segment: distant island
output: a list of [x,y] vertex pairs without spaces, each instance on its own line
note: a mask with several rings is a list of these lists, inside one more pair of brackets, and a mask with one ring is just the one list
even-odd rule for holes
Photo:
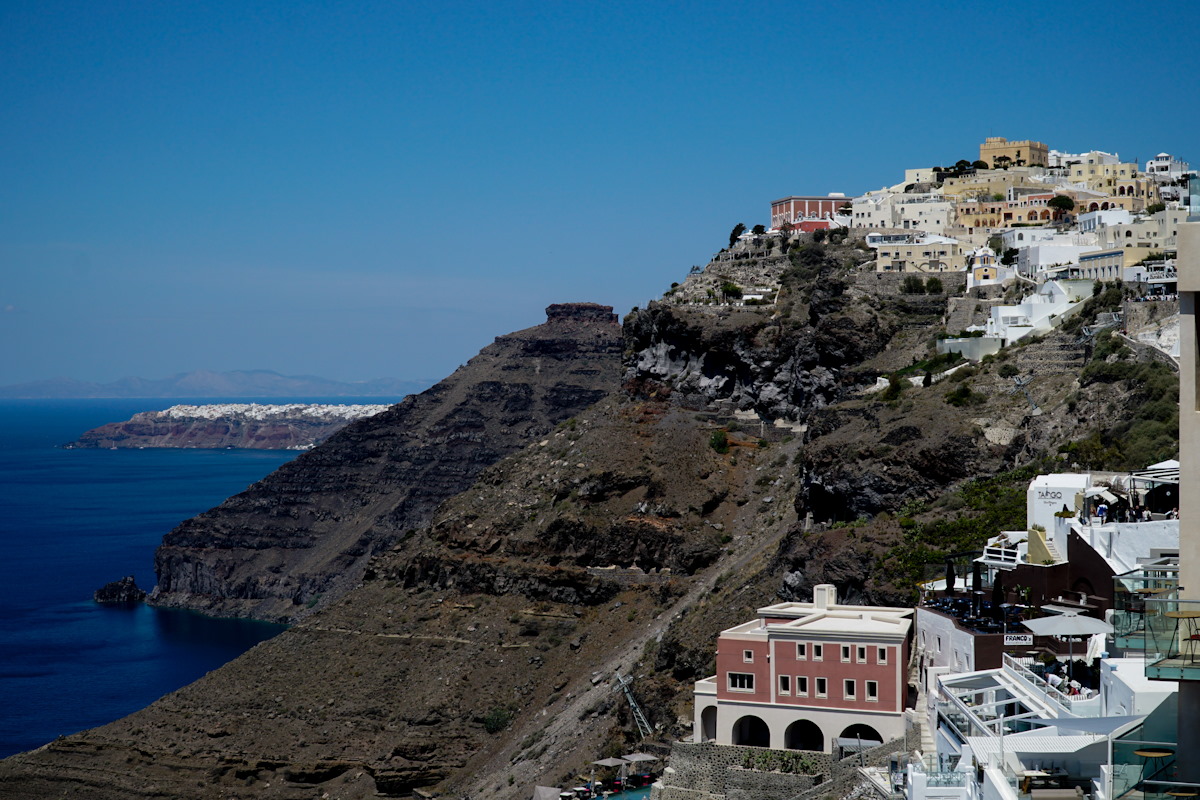
[[422,391],[431,385],[432,381],[417,381],[383,378],[360,382],[343,382],[311,376],[286,376],[270,370],[257,370],[220,372],[197,370],[159,379],[129,377],[105,384],[87,382],[66,378],[58,378],[0,387],[0,399],[175,398],[270,398],[384,397],[397,401],[408,395]]
[[79,439],[63,446],[69,448],[113,449],[130,448],[261,449],[310,449],[353,421],[387,410],[388,405],[248,404],[215,404],[211,405],[177,405],[162,411],[140,412],[127,421],[107,424],[84,433]]

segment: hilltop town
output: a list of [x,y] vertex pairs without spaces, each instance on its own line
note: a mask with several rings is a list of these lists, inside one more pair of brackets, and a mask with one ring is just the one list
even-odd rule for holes
[[[840,586],[816,585],[808,597],[759,607],[753,618],[720,632],[714,673],[694,684],[694,735],[672,747],[670,766],[654,788],[654,799],[878,797],[912,800],[1195,797],[1200,772],[1184,755],[1198,752],[1185,707],[1194,712],[1200,604],[1181,598],[1180,461],[1172,458],[1111,469],[1081,469],[1082,458],[1069,470],[1031,475],[1025,494],[1025,524],[1020,530],[997,530],[977,547],[944,554],[945,573],[922,580],[916,606],[873,606],[839,601]],[[665,294],[664,303],[713,309],[777,304],[787,275],[809,261],[814,242],[847,242],[861,253],[853,265],[900,295],[946,297],[943,321],[930,358],[884,373],[866,392],[895,402],[906,387],[926,386],[1010,357],[1031,342],[1085,345],[1105,362],[1085,369],[1118,371],[1136,361],[1179,372],[1181,339],[1178,252],[1199,184],[1186,162],[1162,152],[1143,166],[1103,151],[1064,154],[1040,142],[990,137],[980,144],[978,160],[905,171],[903,182],[861,195],[788,196],[770,203],[770,225],[735,226],[727,249]],[[1027,389],[1040,370],[1006,363],[996,371],[1029,401],[1026,423],[1044,412]],[[1183,383],[1195,380],[1194,356],[1184,355]]]
[[962,800],[1193,796],[1200,782],[1189,759],[1197,654],[1194,534],[1200,506],[1180,485],[1200,436],[1178,409],[1196,407],[1194,292],[1200,288],[1200,239],[1188,217],[1198,186],[1186,163],[1163,153],[1143,166],[1100,151],[1065,155],[1035,141],[983,141],[978,159],[905,171],[903,182],[862,195],[791,196],[770,203],[770,224],[733,227],[725,247],[619,326],[610,307],[581,303],[550,306],[544,324],[501,337],[437,386],[345,428],[254,486],[170,532],[159,550],[152,604],[290,622],[291,629],[138,713],[0,762],[0,791],[35,799],[85,790],[93,797],[597,797],[714,800],[863,797]]

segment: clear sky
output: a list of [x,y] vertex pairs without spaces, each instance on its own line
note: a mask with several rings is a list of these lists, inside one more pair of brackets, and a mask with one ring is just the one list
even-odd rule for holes
[[857,193],[901,180],[903,168],[974,159],[985,135],[1038,139],[1059,150],[1103,149],[1141,162],[1163,150],[1200,163],[1195,41],[1200,13],[1195,3],[991,3],[965,3],[347,2],[161,2],[2,0],[0,21],[0,385],[58,376],[107,382],[129,374],[153,378],[195,369],[264,369],[342,379],[443,377],[500,334],[540,323],[550,302],[591,301],[614,305],[621,314],[654,298],[725,244],[733,224],[768,222],[770,200],[791,194]]

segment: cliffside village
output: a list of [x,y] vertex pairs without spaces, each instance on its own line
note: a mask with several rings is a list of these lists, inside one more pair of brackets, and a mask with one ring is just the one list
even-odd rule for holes
[[[991,305],[987,319],[938,345],[976,360],[1031,335],[1048,332],[1076,312],[1097,281],[1121,280],[1147,302],[1170,301],[1169,323],[1149,341],[1181,372],[1180,461],[1171,460],[1131,472],[1038,475],[1028,486],[1026,530],[997,531],[982,549],[949,558],[944,577],[924,583],[917,608],[870,607],[840,603],[834,585],[817,585],[811,601],[772,604],[718,637],[715,675],[696,682],[692,740],[676,743],[652,796],[660,800],[868,797],[914,800],[1023,800],[1200,797],[1200,496],[1181,489],[1181,473],[1193,484],[1200,445],[1195,295],[1200,288],[1200,217],[1188,213],[1200,207],[1200,181],[1184,161],[1163,152],[1142,167],[1106,152],[1062,153],[1039,142],[987,138],[976,161],[907,170],[901,183],[859,196],[792,196],[771,203],[771,225],[740,234],[711,266],[736,266],[744,253],[771,253],[771,242],[800,232],[849,230],[874,251],[874,270],[918,278],[965,272],[966,295],[991,286],[1021,287],[1020,302]],[[673,302],[769,304],[778,286],[750,271],[735,292],[677,292]],[[717,270],[715,280],[729,283],[736,273]],[[1099,323],[1119,329],[1120,318]]]

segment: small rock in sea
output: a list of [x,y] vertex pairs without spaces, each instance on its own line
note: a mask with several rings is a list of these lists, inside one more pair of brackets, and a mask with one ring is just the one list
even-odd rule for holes
[[107,584],[94,592],[94,600],[98,603],[140,603],[146,598],[146,592],[140,589],[131,575]]

